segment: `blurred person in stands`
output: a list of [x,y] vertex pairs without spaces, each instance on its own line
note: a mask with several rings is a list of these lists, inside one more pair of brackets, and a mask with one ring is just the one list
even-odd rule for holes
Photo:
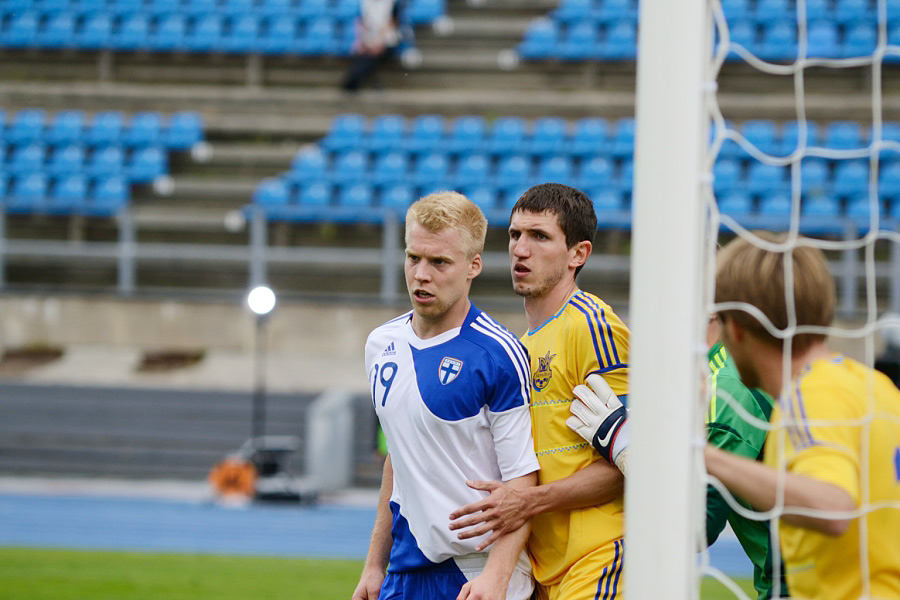
[[341,85],[345,91],[356,92],[367,80],[371,80],[379,65],[394,56],[400,47],[404,37],[405,27],[400,24],[400,15],[403,0],[361,0],[359,18],[356,25],[357,31],[356,41],[353,48],[354,59]]

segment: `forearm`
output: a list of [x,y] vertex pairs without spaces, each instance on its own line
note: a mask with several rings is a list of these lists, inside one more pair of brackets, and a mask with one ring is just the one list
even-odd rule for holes
[[384,573],[388,565],[392,540],[391,530],[392,518],[390,507],[390,498],[392,494],[393,475],[391,459],[389,454],[385,461],[374,526],[369,548],[365,562],[364,569],[377,569]]
[[540,513],[591,507],[607,503],[621,496],[624,490],[624,477],[617,467],[602,460],[595,462],[565,478],[526,490],[530,512],[529,518]]
[[[785,513],[781,518],[788,523],[830,535],[839,535],[845,531],[851,520],[844,518],[824,518],[791,514],[791,509],[809,509],[821,511],[849,512],[856,509],[856,503],[846,491],[832,484],[799,474],[785,473],[784,477],[783,502]],[[707,472],[720,480],[729,490],[759,511],[771,510],[779,502],[779,472],[752,460],[730,454],[708,446],[705,451]]]
[[[530,521],[526,521],[522,526],[515,530],[503,535],[492,545],[484,571],[488,575],[499,577],[501,581],[508,582],[530,532]],[[510,487],[525,492],[534,488],[537,481],[537,474],[533,473],[526,476],[520,477],[507,482]]]

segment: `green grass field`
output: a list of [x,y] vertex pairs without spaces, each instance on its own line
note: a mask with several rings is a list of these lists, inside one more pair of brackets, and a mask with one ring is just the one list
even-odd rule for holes
[[[98,552],[21,548],[0,548],[0,597],[21,600],[314,600],[349,599],[361,569],[361,561],[320,560],[210,555]],[[735,597],[717,583],[705,579],[701,598],[705,600],[727,600]],[[751,581],[740,581],[742,587],[753,597]]]

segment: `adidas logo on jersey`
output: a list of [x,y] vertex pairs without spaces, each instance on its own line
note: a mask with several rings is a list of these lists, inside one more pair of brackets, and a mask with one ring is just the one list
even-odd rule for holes
[[381,357],[388,356],[392,356],[396,355],[395,346],[394,342],[391,342],[385,349],[382,354]]

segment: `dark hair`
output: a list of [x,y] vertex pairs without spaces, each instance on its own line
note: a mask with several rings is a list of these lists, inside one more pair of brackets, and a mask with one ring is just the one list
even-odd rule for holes
[[[512,208],[511,215],[518,211],[524,211],[536,213],[548,212],[556,215],[558,223],[565,236],[567,248],[571,248],[578,243],[584,241],[593,242],[597,229],[598,222],[593,203],[584,192],[566,185],[555,183],[544,183],[532,187],[525,191]],[[580,266],[575,272],[576,276],[581,268]]]

